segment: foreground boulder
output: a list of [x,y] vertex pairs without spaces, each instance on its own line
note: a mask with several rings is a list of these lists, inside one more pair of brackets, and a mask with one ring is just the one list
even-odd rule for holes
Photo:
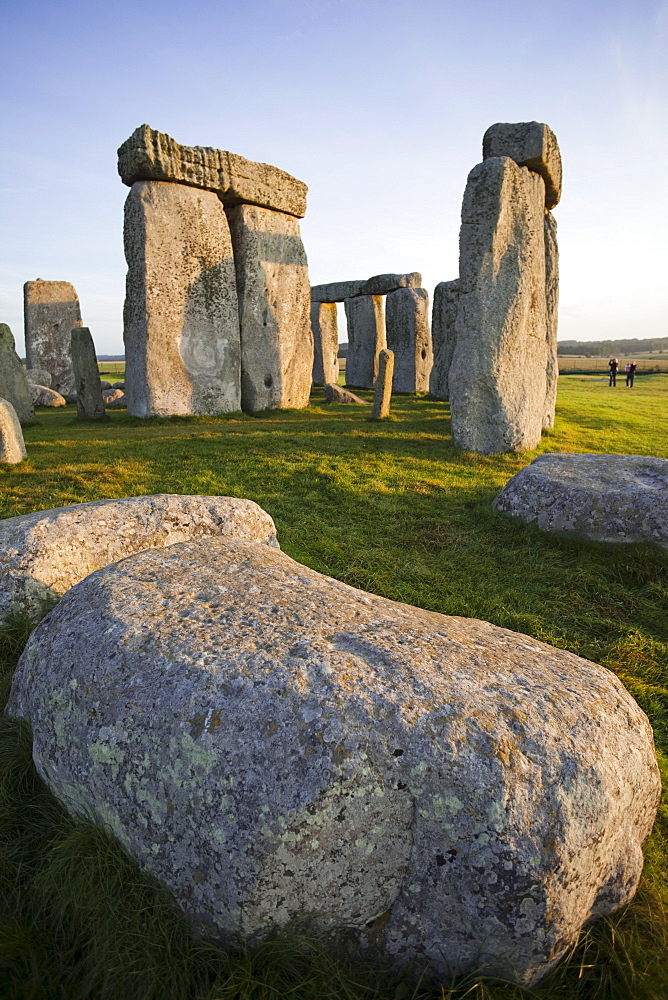
[[668,460],[656,457],[607,454],[602,455],[588,454],[550,453],[539,456],[510,480],[492,503],[497,509],[526,523],[534,523],[543,530],[605,542],[652,542],[668,549]]
[[392,964],[427,963],[444,976],[474,968],[532,983],[563,955],[586,919],[615,910],[633,896],[642,868],[641,844],[651,828],[661,790],[649,722],[619,681],[605,668],[527,637],[479,621],[448,617],[373,596],[316,573],[270,547],[224,539],[205,539],[133,556],[96,572],[70,591],[34,632],[18,666],[7,711],[32,724],[37,770],[70,811],[94,816],[110,826],[135,859],[167,885],[201,930],[231,941],[301,917],[315,925],[356,929],[362,943],[378,944]]
[[10,612],[26,612],[34,617],[38,616],[75,584],[94,571],[133,553],[205,536],[230,536],[242,540],[278,546],[273,519],[251,500],[214,496],[155,495],[103,500],[44,510],[0,521],[0,619]]

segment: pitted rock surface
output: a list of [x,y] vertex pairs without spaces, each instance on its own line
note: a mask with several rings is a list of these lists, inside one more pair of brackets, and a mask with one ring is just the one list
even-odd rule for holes
[[539,456],[510,480],[492,503],[497,509],[526,523],[534,523],[543,530],[558,534],[571,535],[603,542],[652,542],[668,549],[668,460],[650,456],[550,453]]
[[0,521],[0,618],[10,611],[26,611],[32,616],[38,616],[69,589],[92,572],[133,553],[205,536],[231,536],[240,540],[278,546],[273,519],[253,501],[229,497],[176,495],[165,494],[103,500],[44,510]]
[[525,166],[543,177],[545,185],[545,207],[550,210],[560,201],[562,185],[562,164],[560,151],[555,134],[546,124],[534,121],[517,123],[496,123],[488,128],[483,138],[483,158],[509,156],[520,166]]
[[77,294],[72,284],[65,281],[47,281],[38,279],[24,283],[25,349],[28,369],[44,369],[53,376],[49,386],[65,397],[74,391],[75,383],[70,351],[71,329],[82,326],[80,306]]
[[649,721],[613,674],[592,662],[484,622],[444,616],[373,596],[316,573],[270,547],[221,539],[206,539],[142,553],[96,572],[71,590],[33,633],[16,673],[8,711],[31,722],[36,768],[72,812],[93,814],[109,825],[138,862],[166,884],[199,927],[232,941],[241,929],[251,936],[300,916],[330,927],[356,928],[362,941],[376,941],[392,962],[427,961],[442,975],[473,968],[532,982],[560,958],[586,919],[615,910],[634,894],[642,866],[641,843],[652,828],[660,787]]

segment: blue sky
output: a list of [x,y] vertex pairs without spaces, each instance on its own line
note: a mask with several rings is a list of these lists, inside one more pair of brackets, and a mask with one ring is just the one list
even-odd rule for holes
[[482,134],[492,122],[538,119],[555,129],[564,161],[564,194],[557,215],[562,262],[560,339],[668,336],[668,4],[640,0],[613,2],[394,0],[257,0],[209,2],[41,2],[2,0],[3,51],[1,193],[0,320],[9,323],[22,350],[22,285],[32,278],[69,280],[75,285],[99,352],[121,353],[125,264],[122,247],[122,208],[127,191],[116,173],[116,148],[143,121],[185,143],[216,146],[284,168],[309,184],[309,208],[302,227],[313,283],[369,276],[382,271],[421,271],[426,289],[457,276],[459,214],[467,173],[480,159]]

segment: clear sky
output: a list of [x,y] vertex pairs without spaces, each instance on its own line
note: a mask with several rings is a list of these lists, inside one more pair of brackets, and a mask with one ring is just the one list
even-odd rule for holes
[[184,143],[215,146],[284,168],[309,184],[309,210],[302,225],[312,283],[363,277],[386,271],[421,271],[426,289],[457,276],[459,214],[467,173],[481,158],[481,135],[495,121],[544,120],[556,131],[564,162],[564,197],[556,209],[562,261],[560,339],[668,336],[668,4],[649,0],[249,0],[206,2],[86,0],[1,0],[0,19],[3,55],[0,270],[0,321],[8,322],[23,350],[22,285],[32,278],[72,281],[100,353],[121,353],[125,264],[122,247],[122,208],[127,191],[116,173],[116,148],[143,121]]

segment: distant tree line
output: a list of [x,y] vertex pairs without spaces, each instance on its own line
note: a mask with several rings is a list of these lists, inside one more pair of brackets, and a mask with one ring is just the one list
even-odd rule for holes
[[647,353],[652,352],[668,353],[668,336],[663,338],[606,340],[591,342],[581,342],[573,340],[558,341],[558,355],[610,356]]

